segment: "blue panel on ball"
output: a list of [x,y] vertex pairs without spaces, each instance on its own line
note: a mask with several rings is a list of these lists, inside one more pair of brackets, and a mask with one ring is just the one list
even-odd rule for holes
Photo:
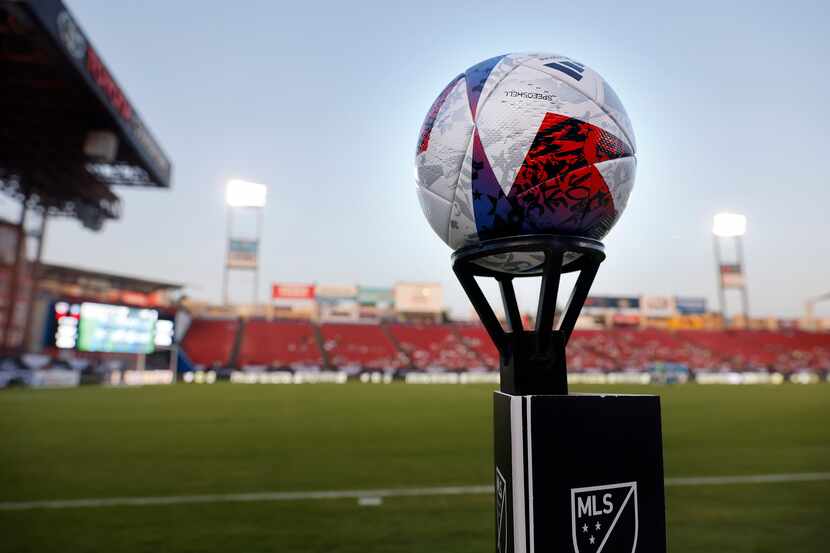
[[489,75],[498,62],[506,56],[502,55],[488,59],[467,69],[465,76],[470,107],[473,118],[475,119],[478,102],[482,91]]
[[[481,240],[512,234],[519,234],[520,228],[516,221],[511,221],[510,215],[513,210],[510,203],[504,194],[493,171],[482,144],[476,128],[473,137],[472,166],[471,182],[475,220],[478,235]],[[516,228],[507,228],[511,226]]]

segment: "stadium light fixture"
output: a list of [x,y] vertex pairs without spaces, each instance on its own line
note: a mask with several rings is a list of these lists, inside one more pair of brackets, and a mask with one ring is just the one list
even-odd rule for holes
[[266,205],[267,187],[263,184],[256,183],[237,179],[233,179],[227,182],[226,191],[226,202],[229,207],[249,207],[262,208]]
[[715,236],[722,237],[739,237],[744,235],[746,231],[747,220],[744,215],[734,213],[724,212],[719,213],[714,216],[712,231]]

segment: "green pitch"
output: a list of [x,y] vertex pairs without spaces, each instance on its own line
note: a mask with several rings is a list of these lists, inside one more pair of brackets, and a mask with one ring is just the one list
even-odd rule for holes
[[[0,392],[0,502],[47,499],[99,498],[279,491],[337,490],[491,484],[491,386],[354,385],[225,385]],[[467,496],[386,498],[380,507],[359,507],[354,499],[0,511],[0,552],[57,551],[150,552],[173,551],[202,552],[460,552],[493,551],[493,499],[485,494]],[[665,461],[667,477],[830,472],[830,386],[710,387],[689,385],[674,387],[581,387],[580,392],[659,393],[663,398]],[[830,481],[667,488],[670,552],[807,553],[827,551],[830,543]]]

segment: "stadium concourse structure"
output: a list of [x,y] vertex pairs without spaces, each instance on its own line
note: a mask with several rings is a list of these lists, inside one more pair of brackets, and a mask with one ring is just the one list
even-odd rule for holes
[[[24,349],[29,341],[37,342],[39,337],[32,327],[32,296],[36,294],[42,270],[40,261],[47,219],[56,215],[77,218],[86,228],[98,231],[106,220],[118,219],[122,204],[114,191],[115,186],[169,188],[171,179],[171,163],[77,22],[60,0],[0,0],[0,181],[0,189],[20,202],[21,209],[17,221],[0,223],[0,349],[15,352]],[[32,214],[36,217],[37,231],[27,230]],[[28,256],[29,245],[34,245],[34,255]]]

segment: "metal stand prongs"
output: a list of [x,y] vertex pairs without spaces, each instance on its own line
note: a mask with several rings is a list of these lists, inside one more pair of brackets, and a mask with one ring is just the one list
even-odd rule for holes
[[[565,348],[599,267],[605,257],[603,243],[593,239],[575,236],[541,235],[529,235],[490,240],[460,249],[452,257],[453,269],[489,335],[500,353],[501,392],[515,395],[546,394],[566,395],[568,390],[567,383]],[[542,277],[534,329],[524,329],[513,285],[513,278]],[[506,320],[506,329],[501,323],[483,293],[475,277],[491,277],[496,279],[500,288]],[[561,275],[578,271],[579,275],[558,327],[554,328],[557,300]],[[528,264],[520,271],[510,271],[500,268],[500,264],[488,262],[488,257],[534,254],[539,264]]]

